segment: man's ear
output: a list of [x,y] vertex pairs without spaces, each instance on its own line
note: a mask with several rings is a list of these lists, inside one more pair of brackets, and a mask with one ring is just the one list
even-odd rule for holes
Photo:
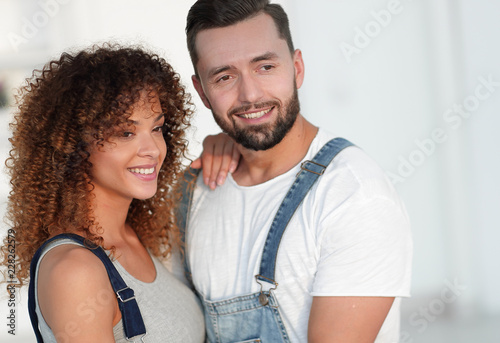
[[201,82],[197,76],[196,75],[192,75],[192,81],[195,88],[205,106],[209,109],[211,109],[211,107],[210,103],[207,98],[203,90],[203,88]]
[[303,82],[305,74],[305,67],[304,62],[302,56],[301,50],[297,49],[294,51],[293,58],[294,65],[295,71],[295,79],[298,90],[300,88]]

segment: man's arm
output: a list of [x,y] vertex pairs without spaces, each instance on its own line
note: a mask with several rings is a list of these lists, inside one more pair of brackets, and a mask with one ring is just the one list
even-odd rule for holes
[[368,297],[314,296],[309,319],[308,330],[308,343],[320,343],[324,342],[333,343],[373,343],[394,301],[394,297]]

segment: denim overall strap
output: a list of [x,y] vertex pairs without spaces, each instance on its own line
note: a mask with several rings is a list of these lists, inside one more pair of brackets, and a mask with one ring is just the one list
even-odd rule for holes
[[38,343],[43,342],[38,326],[38,320],[36,312],[35,297],[36,268],[44,247],[50,242],[61,239],[70,239],[80,244],[96,255],[103,263],[106,269],[112,287],[118,299],[118,303],[122,318],[122,322],[127,339],[137,336],[142,335],[143,338],[146,334],[146,329],[137,303],[135,299],[134,291],[128,287],[120,275],[103,249],[97,246],[78,235],[70,233],[58,235],[46,241],[35,253],[32,259],[30,267],[30,280],[28,294],[28,308],[31,321]]
[[192,202],[196,179],[199,174],[201,169],[188,168],[183,174],[184,180],[181,180],[181,198],[179,203],[176,209],[176,219],[178,228],[180,232],[182,245],[181,250],[183,254],[183,260],[185,276],[190,285],[194,290],[194,287],[192,279],[192,275],[188,266],[187,255],[185,252],[185,234],[187,222],[187,219]]
[[353,145],[352,143],[343,138],[338,137],[327,142],[315,156],[312,161],[307,160],[301,164],[301,168],[295,180],[282,202],[275,216],[267,237],[263,250],[262,258],[259,272],[256,276],[257,280],[273,283],[276,287],[275,274],[275,270],[278,248],[285,229],[296,210],[303,200],[310,189],[316,181],[324,172],[327,167],[337,154],[345,148]]

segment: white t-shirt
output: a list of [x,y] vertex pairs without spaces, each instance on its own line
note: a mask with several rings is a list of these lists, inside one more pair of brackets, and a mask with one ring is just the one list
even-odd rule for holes
[[[406,212],[392,185],[381,169],[359,147],[349,147],[339,153],[309,192],[287,227],[280,244],[276,267],[276,280],[279,285],[275,291],[286,328],[292,342],[307,342],[307,328],[311,304],[313,296],[379,296],[400,297],[409,296],[412,249],[410,227]],[[263,247],[274,216],[282,200],[300,169],[300,163],[286,173],[259,185],[244,187],[240,186],[229,176],[225,184],[213,191],[204,185],[200,176],[197,182],[186,237],[187,255],[195,287],[204,298],[215,301],[257,292],[261,289],[254,276],[258,274]],[[399,340],[400,298],[397,298],[375,342],[393,343]],[[303,160],[311,160],[324,144],[334,136],[320,129]]]

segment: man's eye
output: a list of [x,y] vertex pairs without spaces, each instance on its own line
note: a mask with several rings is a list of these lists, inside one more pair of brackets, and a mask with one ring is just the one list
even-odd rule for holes
[[230,76],[229,75],[225,75],[223,76],[218,79],[217,78],[217,82],[224,81],[226,81],[230,79]]
[[261,68],[267,71],[271,70],[274,66],[270,65],[265,65]]

